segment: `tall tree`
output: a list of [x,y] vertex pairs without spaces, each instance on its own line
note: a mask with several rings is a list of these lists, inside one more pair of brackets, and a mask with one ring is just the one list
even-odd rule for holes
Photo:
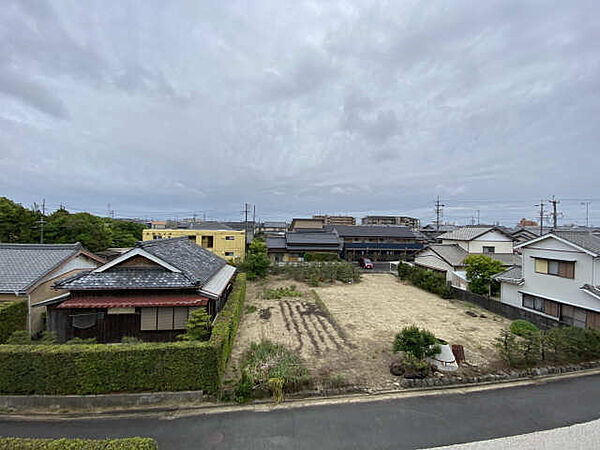
[[470,255],[465,258],[464,263],[466,266],[466,275],[469,282],[469,290],[479,294],[488,294],[497,290],[497,282],[495,282],[490,278],[494,275],[503,271],[504,269],[501,262],[484,255]]
[[41,213],[27,209],[5,197],[0,197],[0,242],[11,243],[28,243],[39,242],[39,221],[42,217]]

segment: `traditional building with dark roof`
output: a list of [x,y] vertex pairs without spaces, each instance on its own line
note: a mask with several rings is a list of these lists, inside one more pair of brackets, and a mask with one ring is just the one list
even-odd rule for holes
[[105,261],[101,258],[84,249],[80,243],[72,244],[15,244],[1,243],[0,248],[0,301],[12,301],[22,299],[28,301],[28,312],[27,328],[32,335],[42,330],[43,324],[42,316],[43,308],[32,308],[36,305],[63,293],[53,288],[54,283],[64,278],[69,277],[83,270],[95,269]]
[[133,336],[146,341],[160,341],[173,340],[185,330],[189,315],[192,310],[203,307],[214,317],[221,309],[227,299],[236,269],[221,258],[184,237],[141,242],[129,251],[96,269],[81,273],[56,283],[56,288],[66,292],[65,296],[45,302],[49,312],[49,329],[57,332],[60,340],[64,341],[74,338],[94,338],[99,342],[120,342],[124,336]]

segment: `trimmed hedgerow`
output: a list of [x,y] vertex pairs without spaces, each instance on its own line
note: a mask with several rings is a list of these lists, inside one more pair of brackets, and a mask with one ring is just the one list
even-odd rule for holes
[[154,439],[137,437],[129,438],[99,440],[77,439],[45,439],[23,438],[0,438],[0,449],[44,450],[145,450],[158,450],[158,445]]
[[26,329],[27,313],[27,302],[24,300],[16,300],[18,301],[9,302],[0,304],[0,344],[6,343],[9,337],[13,332]]
[[230,354],[245,299],[245,275],[239,274],[233,290],[225,307],[216,319],[211,338],[208,342],[144,343],[136,345],[0,345],[0,394],[44,394],[48,395],[79,394],[97,394],[122,392],[202,390],[207,393],[215,393],[219,388],[221,377]]
[[448,285],[444,275],[440,273],[432,271],[432,270],[410,265],[403,263],[398,264],[398,274],[400,279],[408,281],[415,286],[440,296],[440,297],[448,299],[453,297],[453,293],[451,288]]
[[224,308],[219,314],[213,326],[209,345],[215,350],[217,361],[217,368],[219,376],[219,381],[225,370],[233,345],[242,313],[245,300],[246,290],[246,274],[240,272],[237,276],[233,289]]

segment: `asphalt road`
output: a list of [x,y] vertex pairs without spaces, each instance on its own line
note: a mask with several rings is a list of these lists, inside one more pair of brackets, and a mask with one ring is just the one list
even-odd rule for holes
[[521,434],[591,421],[600,417],[600,374],[532,385],[462,394],[458,393],[400,399],[279,409],[263,412],[243,411],[172,418],[151,417],[56,421],[17,421],[13,419],[0,419],[0,435],[6,436],[102,438],[106,437],[147,436],[157,439],[162,449],[328,449],[421,448],[454,444]]

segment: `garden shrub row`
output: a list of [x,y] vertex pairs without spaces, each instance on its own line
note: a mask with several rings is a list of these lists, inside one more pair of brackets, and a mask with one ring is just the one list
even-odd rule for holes
[[3,303],[0,304],[0,344],[6,343],[8,339],[13,332],[26,329],[27,315],[27,303],[24,299],[11,302]]
[[149,438],[128,438],[101,440],[75,439],[44,439],[22,438],[9,438],[0,438],[0,450],[8,449],[31,450],[132,450],[158,450],[158,443],[153,439]]
[[239,274],[232,292],[225,307],[216,319],[211,338],[208,342],[145,343],[137,345],[0,345],[0,394],[44,394],[48,395],[77,394],[97,394],[121,392],[202,390],[207,393],[215,393],[219,388],[221,377],[230,354],[245,298],[245,275]]
[[433,271],[432,270],[410,265],[401,262],[398,266],[398,274],[400,279],[408,281],[415,286],[438,295],[443,298],[453,298],[453,293],[445,278],[444,274]]
[[502,332],[496,343],[498,349],[503,360],[511,367],[529,367],[542,364],[569,363],[576,363],[600,359],[600,330],[590,328],[586,329],[575,327],[556,327],[546,331],[538,330],[532,325],[526,327],[520,322],[517,327],[512,327]]
[[217,369],[220,380],[225,370],[232,349],[245,302],[246,288],[246,274],[240,272],[237,277],[232,291],[225,306],[219,314],[213,326],[211,337],[208,344],[214,349],[217,362]]
[[271,268],[272,273],[285,275],[297,281],[307,282],[313,286],[317,286],[321,282],[331,282],[335,281],[350,282],[360,282],[361,270],[356,265],[343,261],[338,262],[308,262],[292,263],[275,266]]

